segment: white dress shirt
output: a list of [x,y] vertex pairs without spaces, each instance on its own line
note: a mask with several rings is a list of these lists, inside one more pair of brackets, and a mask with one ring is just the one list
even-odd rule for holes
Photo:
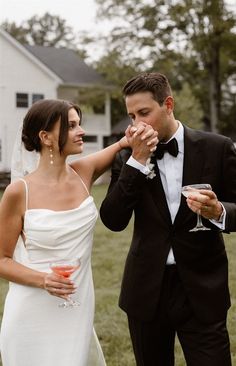
[[[180,204],[181,198],[181,194],[183,171],[184,145],[184,132],[183,125],[178,121],[179,125],[178,129],[172,137],[165,143],[168,143],[171,139],[176,138],[178,145],[178,149],[179,151],[177,157],[173,156],[166,151],[162,159],[157,159],[158,166],[162,183],[166,198],[171,217],[172,223],[174,222]],[[128,159],[127,164],[135,168],[139,169],[142,173],[147,175],[150,171],[147,167],[137,162],[132,156]],[[221,217],[219,222],[214,220],[209,220],[216,225],[221,229],[224,229],[225,225],[225,218],[226,214],[223,206],[223,216]],[[175,260],[172,248],[171,248],[168,255],[166,265],[176,264]]]

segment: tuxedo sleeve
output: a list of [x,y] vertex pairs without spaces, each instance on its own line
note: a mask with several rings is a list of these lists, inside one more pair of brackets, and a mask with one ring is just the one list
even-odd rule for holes
[[101,205],[100,212],[100,216],[102,221],[106,227],[113,231],[121,231],[126,228],[132,216],[133,212],[141,194],[146,179],[146,175],[142,173],[137,169],[127,164],[126,163],[130,155],[129,151],[123,150],[117,154],[112,167],[111,181],[106,196]]
[[224,188],[222,189],[224,193],[222,201],[219,196],[219,198],[223,205],[226,211],[225,230],[226,234],[232,231],[236,231],[236,150],[234,145],[230,139],[227,139],[225,145],[224,150],[224,154],[225,158],[222,165],[222,175],[224,183]]

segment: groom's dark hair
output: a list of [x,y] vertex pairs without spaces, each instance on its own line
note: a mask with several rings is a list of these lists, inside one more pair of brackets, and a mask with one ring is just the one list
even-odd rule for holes
[[127,81],[123,89],[123,93],[124,97],[135,94],[141,92],[151,92],[153,96],[154,100],[158,102],[161,107],[168,96],[172,96],[172,91],[168,80],[166,76],[160,73],[156,72],[149,73],[145,72],[137,75],[133,77]]

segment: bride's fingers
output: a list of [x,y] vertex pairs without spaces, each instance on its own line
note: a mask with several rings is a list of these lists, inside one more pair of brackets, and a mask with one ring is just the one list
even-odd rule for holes
[[145,126],[141,125],[136,126],[138,127],[133,127],[137,129],[136,130],[133,135],[135,137],[141,135],[145,130]]
[[74,289],[67,289],[53,288],[53,287],[47,290],[48,291],[50,295],[55,296],[62,297],[66,297],[75,293],[77,291]]
[[150,152],[154,152],[156,150],[157,146],[153,146],[155,147],[150,148]]
[[133,126],[130,125],[128,129],[128,132],[131,134],[135,133],[137,131],[137,127]]
[[129,125],[128,126],[125,131],[125,135],[127,136],[131,136],[134,131],[135,133],[136,130],[135,128],[135,131],[131,130],[133,129],[133,126]]
[[56,293],[56,297],[58,295],[64,294],[62,295],[74,293],[76,291],[76,287],[74,283],[70,280],[59,276],[55,279],[55,277],[48,275],[49,276],[45,276],[44,287],[44,289],[48,291],[50,294],[55,295]]
[[54,282],[46,284],[46,289],[52,289],[50,288],[61,290],[72,290],[76,288],[75,284],[73,283],[68,284],[59,282]]
[[61,283],[66,284],[70,285],[68,284],[73,284],[73,281],[71,279],[64,277],[61,275],[55,274],[53,273],[49,273],[45,276],[44,280],[46,284]]
[[54,284],[50,287],[63,290],[72,290],[76,288],[76,287],[73,283],[71,284],[54,283],[52,283]]
[[147,146],[153,145],[157,145],[159,141],[157,137],[156,137],[152,138],[152,139],[147,141]]
[[157,131],[156,131],[151,128],[152,129],[150,129],[141,136],[141,139],[142,141],[146,139],[157,137],[158,135]]

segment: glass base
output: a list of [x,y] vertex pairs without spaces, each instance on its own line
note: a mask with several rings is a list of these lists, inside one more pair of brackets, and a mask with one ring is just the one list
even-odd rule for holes
[[204,226],[202,226],[196,227],[198,226],[195,227],[192,229],[188,231],[191,232],[204,231],[208,231],[211,230],[211,229]]
[[58,307],[63,308],[79,307],[81,305],[80,302],[75,300],[70,299],[65,301],[64,302],[59,304]]

